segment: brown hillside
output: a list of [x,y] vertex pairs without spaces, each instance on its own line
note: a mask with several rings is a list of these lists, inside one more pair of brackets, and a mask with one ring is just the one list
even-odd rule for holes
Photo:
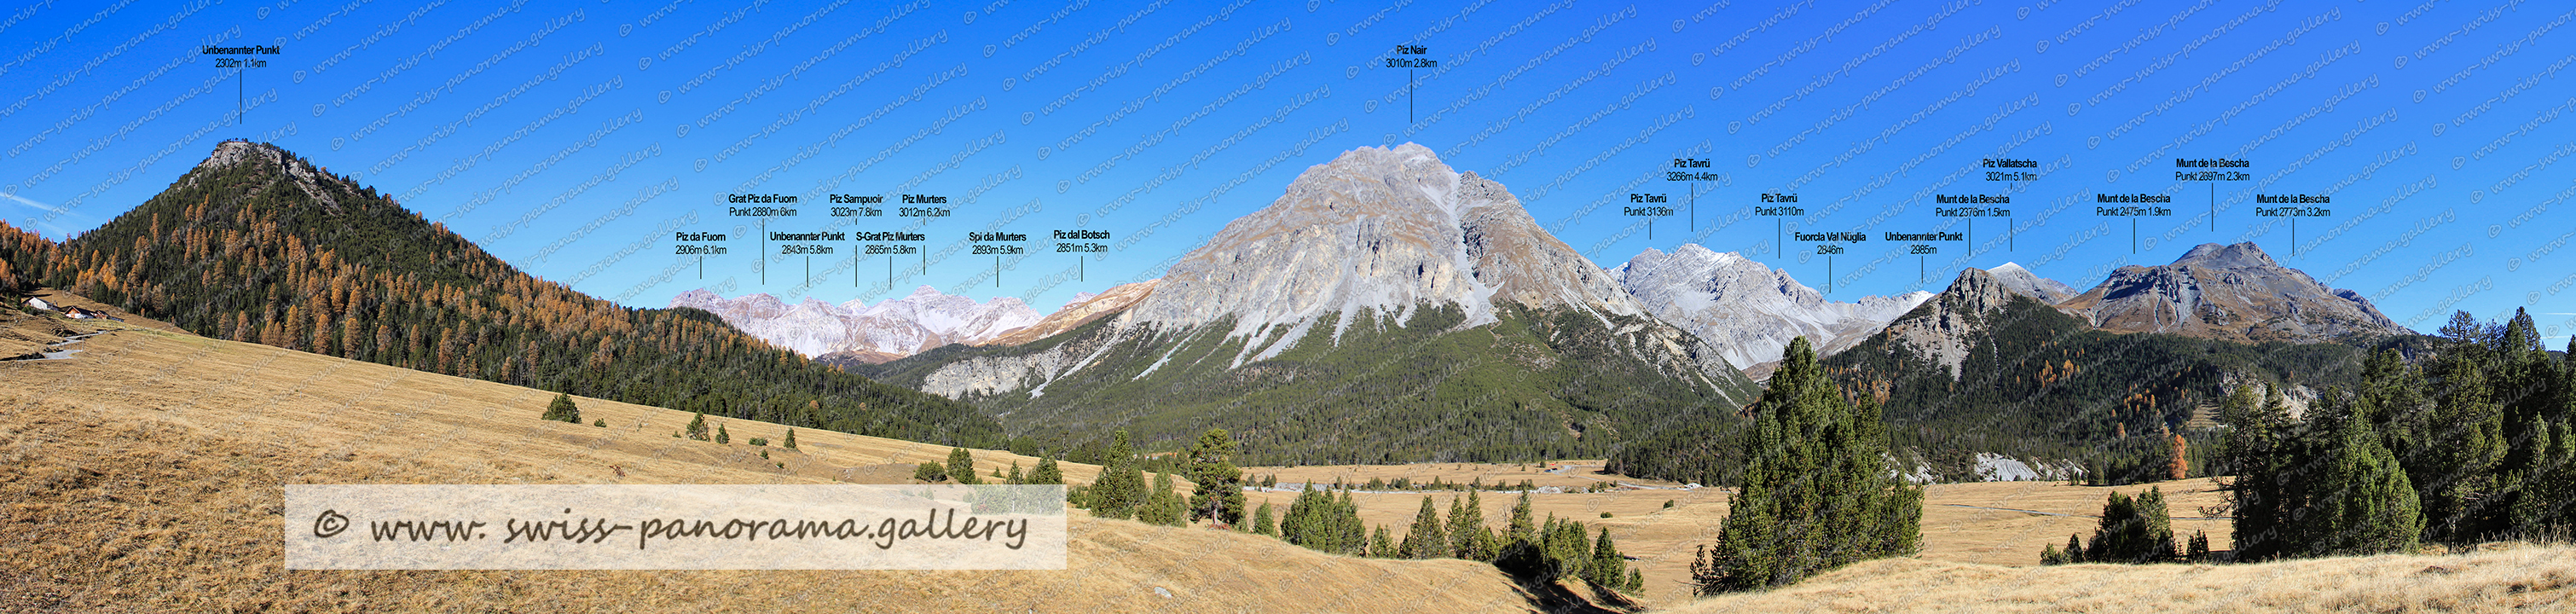
[[[779,437],[783,426],[723,420],[737,442],[730,446],[671,438],[690,413],[580,398],[584,420],[605,419],[612,429],[536,420],[549,392],[262,346],[155,331],[125,330],[91,338],[77,359],[0,365],[0,611],[775,611],[790,607],[820,611],[1521,611],[1529,601],[1491,566],[1461,561],[1400,562],[1328,556],[1258,536],[1075,518],[1068,570],[1027,572],[796,571],[782,572],[324,572],[282,570],[282,483],[812,483],[901,480],[911,463],[943,460],[948,447],[799,429],[800,454],[743,445],[750,436]],[[979,468],[1035,460],[997,451],[975,451]],[[1067,478],[1088,482],[1098,468],[1067,463]]]
[[2576,548],[2565,546],[2497,546],[2460,555],[2389,555],[2290,561],[2252,565],[2076,565],[2020,568],[1919,559],[1891,559],[1857,564],[1778,591],[1716,597],[1672,610],[1679,613],[1800,612],[2560,612],[2576,610]]

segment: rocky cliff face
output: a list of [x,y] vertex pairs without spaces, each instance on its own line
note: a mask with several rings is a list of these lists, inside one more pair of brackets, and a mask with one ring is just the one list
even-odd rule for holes
[[1824,355],[1851,347],[1931,297],[1932,293],[1918,291],[1892,297],[1868,296],[1854,302],[1831,302],[1785,273],[1736,254],[1714,252],[1695,244],[1685,244],[1669,254],[1650,248],[1608,273],[1657,316],[1716,346],[1729,364],[1759,378],[1768,372],[1791,340],[1805,335]]
[[952,343],[974,344],[999,337],[1039,322],[1042,316],[1014,297],[1001,297],[982,304],[963,296],[946,295],[924,285],[908,296],[869,305],[856,301],[836,305],[813,299],[791,306],[768,294],[752,294],[726,299],[704,289],[688,291],[672,299],[670,307],[692,307],[710,311],[746,333],[813,358],[840,352],[860,362],[882,362]]
[[1963,270],[1948,288],[1887,325],[1884,334],[1894,343],[1903,345],[1930,361],[1948,368],[1954,377],[1972,349],[1972,339],[1989,326],[1988,318],[2017,298],[2036,300],[1987,270],[1969,268]]
[[2059,305],[2061,309],[2084,317],[2095,327],[2118,332],[2163,332],[2242,342],[2284,341],[2308,343],[2327,341],[2350,334],[2378,335],[2407,333],[2355,292],[2327,288],[2302,272],[2280,265],[2250,242],[2232,245],[2202,244],[2171,264],[2153,267],[2131,266],[2119,268],[2098,286]]

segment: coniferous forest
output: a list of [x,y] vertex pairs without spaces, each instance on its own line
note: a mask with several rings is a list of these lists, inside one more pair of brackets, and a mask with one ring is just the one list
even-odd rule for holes
[[1007,444],[997,423],[963,403],[877,382],[817,363],[752,337],[697,309],[629,309],[523,273],[440,224],[426,219],[370,188],[310,167],[303,159],[268,145],[251,144],[240,162],[199,166],[149,201],[103,226],[57,245],[0,225],[0,286],[38,281],[204,335],[599,398],[746,419],[943,444],[995,448]]
[[2408,551],[2419,543],[2465,545],[2498,540],[2565,540],[2576,528],[2576,388],[2576,363],[2545,350],[2531,317],[2519,309],[2506,323],[2485,323],[2464,312],[2455,313],[2424,353],[2411,359],[2392,348],[2370,356],[2357,386],[2329,391],[2302,415],[2292,415],[2277,389],[2237,388],[2223,403],[2229,425],[2218,470],[2232,477],[2235,560]]

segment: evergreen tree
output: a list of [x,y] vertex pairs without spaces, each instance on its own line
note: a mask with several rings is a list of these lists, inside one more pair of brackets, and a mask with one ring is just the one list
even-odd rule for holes
[[1272,503],[1265,502],[1257,509],[1252,522],[1253,533],[1275,537],[1279,535],[1276,523]]
[[2243,561],[2267,560],[2282,550],[2284,540],[2282,519],[2296,507],[2290,505],[2292,462],[2288,459],[2286,433],[2290,425],[2285,403],[2278,391],[2267,385],[2263,401],[2257,406],[2252,388],[2240,386],[2221,402],[2220,418],[2230,426],[2223,452],[2226,471],[2236,476],[2230,485],[2234,521],[2232,525],[2235,559]]
[[1022,485],[1028,483],[1026,476],[1022,471],[1019,462],[1014,460],[1006,479],[1006,484],[1017,485]]
[[1146,493],[1141,469],[1137,465],[1125,430],[1116,431],[1114,442],[1109,452],[1109,457],[1098,478],[1087,490],[1089,507],[1097,517],[1120,519],[1132,517],[1138,505],[1143,503]]
[[1061,468],[1053,456],[1043,457],[1030,475],[1027,484],[1064,484]]
[[2135,499],[2115,491],[2108,496],[2091,543],[2074,559],[2086,562],[2119,563],[2149,563],[2170,561],[2176,558],[2175,542],[2170,527],[2170,516],[2159,488],[2153,488]]
[[920,463],[916,467],[913,479],[934,483],[944,481],[949,477],[942,465],[935,463]]
[[1449,556],[1448,542],[1443,525],[1430,496],[1426,495],[1422,499],[1417,515],[1398,548],[1401,558],[1416,559],[1428,559]]
[[[2431,463],[2439,468],[2428,482],[2419,485],[2426,522],[2426,538],[2447,543],[2472,543],[2486,540],[2496,528],[2487,519],[2494,512],[2487,508],[2498,490],[2497,471],[2508,448],[2503,432],[2502,410],[2495,401],[2487,374],[2485,348],[2475,342],[2476,337],[2457,338],[2434,363],[2435,374],[2442,380],[2434,407]],[[2446,325],[2445,332],[2456,332]]]
[[1617,548],[1611,537],[1607,527],[1602,527],[1593,545],[1589,563],[1586,568],[1586,580],[1598,586],[1615,589],[1624,587],[1628,571],[1625,557]]
[[720,444],[729,444],[730,440],[729,434],[723,424],[717,425],[714,437],[714,442]]
[[1529,490],[1523,490],[1511,513],[1504,538],[1507,545],[1536,543],[1537,539],[1533,518],[1532,503]]
[[795,429],[789,428],[784,438],[783,448],[792,450],[799,449],[795,437]]
[[1188,453],[1186,470],[1195,485],[1195,491],[1190,500],[1189,520],[1210,519],[1226,525],[1239,524],[1242,520],[1245,502],[1242,490],[1243,476],[1241,470],[1232,464],[1231,459],[1236,451],[1236,444],[1223,429],[1209,429]]
[[1382,525],[1375,528],[1364,556],[1380,558],[1393,558],[1398,556],[1398,550],[1387,527]]
[[1181,495],[1174,491],[1174,481],[1172,475],[1167,473],[1157,473],[1151,491],[1144,505],[1138,508],[1137,520],[1150,524],[1169,526],[1182,526],[1186,524],[1186,506]]
[[2410,551],[2419,541],[2424,526],[2418,496],[2393,454],[2384,447],[2364,415],[2335,416],[2343,423],[2333,433],[2336,438],[2320,485],[2319,507],[2323,513],[2312,515],[2296,533],[2302,539],[2298,548],[2306,554],[2322,556],[2371,554]]
[[975,470],[972,454],[962,447],[952,448],[946,460],[945,467],[946,473],[960,484],[979,484],[981,480]]
[[1283,540],[1315,550],[1338,554],[1362,554],[1367,546],[1367,533],[1357,516],[1356,509],[1347,491],[1341,491],[1339,498],[1331,491],[1319,490],[1310,483],[1292,504],[1280,522],[1279,531]]
[[685,434],[689,440],[708,441],[709,435],[703,412],[696,414],[693,419],[685,428]]
[[575,403],[567,394],[560,393],[552,401],[540,417],[546,420],[554,420],[577,424],[581,422],[579,411]]
[[1705,567],[1715,576],[1700,589],[1710,593],[1781,586],[1856,561],[1909,553],[1918,549],[1921,491],[1898,481],[1886,467],[1887,435],[1873,394],[1860,394],[1857,405],[1849,401],[1817,362],[1809,342],[1803,337],[1792,341],[1757,406],[1754,432],[1747,437],[1742,489],[1731,498],[1730,511]]
[[1574,578],[1585,578],[1592,559],[1591,555],[1592,545],[1581,523],[1568,519],[1558,519],[1552,513],[1542,526],[1540,548],[1544,560],[1539,577],[1543,579]]
[[1466,497],[1452,499],[1446,533],[1450,539],[1450,556],[1468,560],[1488,561],[1492,559],[1495,546],[1492,534],[1484,525],[1480,493],[1470,490]]

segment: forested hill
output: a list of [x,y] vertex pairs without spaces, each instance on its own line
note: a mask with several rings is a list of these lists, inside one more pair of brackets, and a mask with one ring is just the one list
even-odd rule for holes
[[1823,362],[1849,386],[1880,395],[1893,440],[1921,455],[1935,474],[1948,479],[1971,479],[1969,455],[1982,451],[2033,460],[2082,461],[2091,478],[2115,483],[2162,478],[2175,434],[2206,441],[2198,430],[2213,423],[2215,403],[2236,386],[2266,384],[2297,388],[2300,395],[2356,384],[2366,347],[2336,343],[2243,343],[2160,333],[2120,333],[2098,330],[2035,300],[2015,295],[1999,309],[1969,315],[1961,345],[1970,349],[1955,372],[1886,332]]
[[999,424],[962,403],[874,381],[817,363],[737,331],[703,310],[629,309],[526,274],[386,197],[271,145],[230,140],[165,191],[107,224],[53,248],[49,257],[30,257],[41,245],[0,244],[20,274],[208,336],[258,343],[421,370],[689,411],[947,445],[1001,447]]

